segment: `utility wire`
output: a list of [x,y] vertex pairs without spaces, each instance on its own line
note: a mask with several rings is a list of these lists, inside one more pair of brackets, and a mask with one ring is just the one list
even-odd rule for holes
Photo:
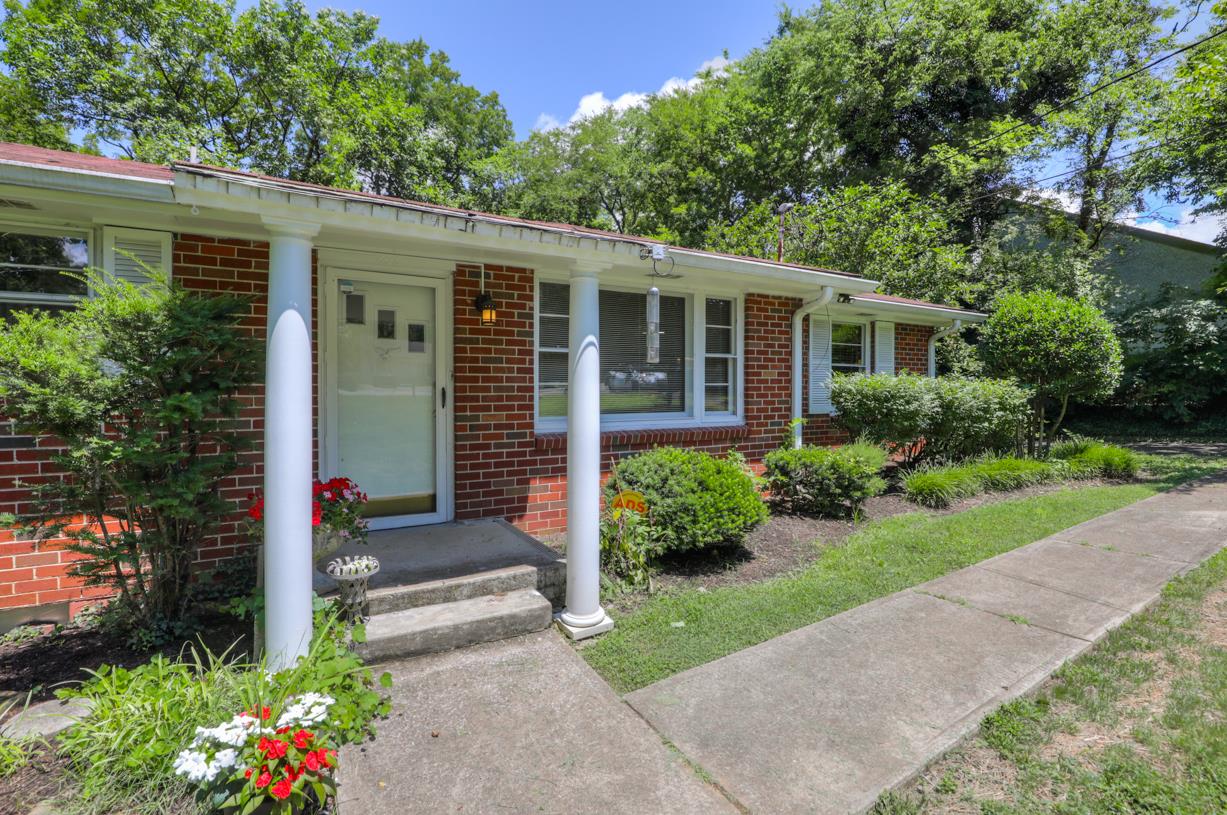
[[[1127,80],[1167,60],[1196,48],[1220,36],[1227,34],[1227,28],[1223,28],[1198,40],[1194,41],[1148,63],[1104,82],[1084,93],[1053,106],[1041,114],[1035,114],[1027,121],[1017,123],[998,133],[973,143],[965,153],[965,157],[978,157],[973,151],[978,147],[996,140],[1014,130],[1041,122],[1049,116],[1077,102],[1085,100],[1114,85]],[[823,210],[810,217],[817,218],[842,210],[882,193],[881,189],[874,189],[849,201]],[[905,180],[918,174],[919,170],[915,170],[895,180]],[[967,201],[968,204],[987,196],[982,196]],[[1080,171],[1075,170],[1060,175],[1070,175]],[[1041,179],[1038,183],[1048,179]]]

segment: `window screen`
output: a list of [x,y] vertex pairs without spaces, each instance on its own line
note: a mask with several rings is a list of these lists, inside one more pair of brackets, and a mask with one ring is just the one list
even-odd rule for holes
[[[599,292],[600,324],[601,406],[603,415],[670,414],[687,415],[691,413],[689,376],[687,362],[690,340],[687,322],[687,302],[685,297],[662,295],[660,299],[661,334],[659,363],[647,363],[646,293],[603,290]],[[543,417],[565,416],[568,370],[569,288],[567,284],[543,283],[540,288],[538,343],[538,414]]]
[[705,411],[715,413],[732,413],[736,407],[736,379],[737,369],[734,302],[727,299],[707,298],[705,306]]
[[833,371],[848,373],[862,372],[866,369],[865,360],[865,325],[851,323],[831,323],[831,366]]

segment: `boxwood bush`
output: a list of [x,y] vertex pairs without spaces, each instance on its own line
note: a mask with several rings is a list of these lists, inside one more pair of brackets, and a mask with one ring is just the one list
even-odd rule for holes
[[887,460],[887,453],[879,446],[868,443],[854,443],[835,448],[809,446],[793,449],[779,449],[768,454],[764,460],[766,481],[774,497],[793,512],[831,516],[853,514],[866,499],[882,493],[887,485],[880,473]]
[[899,374],[845,375],[836,377],[832,386],[832,401],[836,409],[836,421],[854,436],[887,445],[904,456],[908,465],[939,458],[960,458],[991,452],[1013,451],[1018,445],[1028,412],[1027,392],[1010,381],[953,377],[931,378],[904,372]]
[[648,533],[643,536],[650,557],[741,544],[752,528],[766,519],[768,512],[754,479],[744,468],[740,456],[716,457],[697,450],[661,447],[618,461],[605,488],[606,504],[610,502],[619,490],[630,489],[643,493],[647,506]]

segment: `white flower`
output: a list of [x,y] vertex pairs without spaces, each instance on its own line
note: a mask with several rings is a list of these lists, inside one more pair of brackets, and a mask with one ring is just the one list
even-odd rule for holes
[[192,783],[199,783],[206,780],[211,781],[216,775],[217,769],[213,770],[210,777],[210,768],[207,755],[202,752],[188,749],[180,752],[173,765],[176,774],[186,776]]
[[258,720],[251,716],[241,714],[234,717],[228,722],[223,723],[213,728],[198,727],[192,746],[197,747],[209,743],[214,743],[231,747],[239,747],[243,745],[253,731],[258,730]]
[[291,698],[289,706],[283,712],[277,721],[276,728],[291,726],[304,727],[317,724],[325,720],[328,709],[335,701],[332,697],[314,692],[309,692],[300,696]]
[[237,765],[239,761],[239,754],[235,749],[227,748],[220,751],[214,756],[212,764],[220,769],[230,769]]

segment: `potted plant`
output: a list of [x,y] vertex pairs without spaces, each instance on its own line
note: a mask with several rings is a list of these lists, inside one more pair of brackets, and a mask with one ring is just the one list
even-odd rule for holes
[[[368,524],[361,512],[369,497],[348,477],[336,477],[326,481],[316,480],[313,485],[312,519],[313,535],[313,563],[318,565],[333,554],[347,541],[367,542]],[[263,523],[264,499],[262,493],[256,492],[249,495],[248,519],[255,529],[258,540],[263,538],[260,532]]]

